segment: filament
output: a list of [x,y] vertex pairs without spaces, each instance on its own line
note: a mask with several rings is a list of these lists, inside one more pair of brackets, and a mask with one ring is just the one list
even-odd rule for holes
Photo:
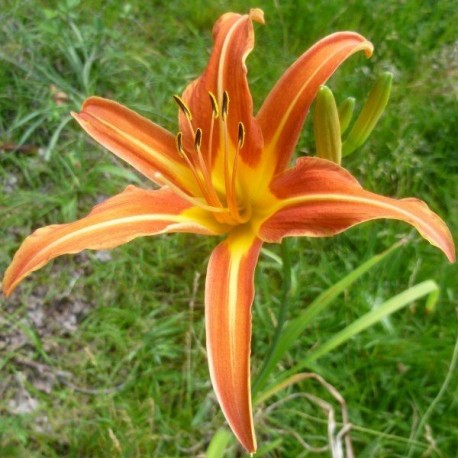
[[233,162],[232,174],[231,189],[232,196],[236,196],[236,177],[238,164],[238,160],[240,153],[240,151],[244,144],[245,138],[245,128],[243,123],[239,121],[238,128],[238,139],[237,148]]
[[202,137],[202,131],[199,127],[196,132],[194,144],[194,148],[197,154],[197,157],[199,162],[200,170],[203,176],[206,187],[207,193],[206,197],[208,202],[218,206],[219,207],[223,207],[218,197],[214,188],[208,168],[203,158],[201,149]]
[[[201,197],[192,196],[158,172],[154,175],[156,179],[168,187],[185,200],[193,205],[213,213],[218,222],[232,225],[246,221],[245,213],[241,217],[237,196],[237,175],[240,152],[244,145],[246,136],[245,127],[242,122],[238,122],[237,143],[235,149],[230,138],[228,121],[230,100],[228,92],[224,91],[219,104],[217,98],[212,92],[208,92],[212,111],[209,129],[208,139],[204,138],[204,133],[200,127],[194,128],[191,110],[180,96],[174,96],[174,100],[185,117],[190,133],[193,138],[193,151],[189,151],[190,143],[186,142],[188,150],[184,147],[182,131],[178,132],[176,139],[176,146],[179,154],[186,162],[200,190]],[[217,147],[222,149],[223,161],[224,186],[225,202],[219,196],[212,180],[211,168],[215,155],[213,151],[216,120],[219,120],[219,139]],[[202,143],[205,139],[208,143],[205,159],[202,150]],[[188,135],[188,128],[184,134]]]
[[220,207],[216,207],[205,204],[195,197],[189,195],[171,181],[164,177],[160,172],[156,172],[154,175],[155,180],[160,184],[168,186],[173,192],[181,197],[185,200],[194,205],[198,207],[211,212],[222,213],[228,212],[228,209]]

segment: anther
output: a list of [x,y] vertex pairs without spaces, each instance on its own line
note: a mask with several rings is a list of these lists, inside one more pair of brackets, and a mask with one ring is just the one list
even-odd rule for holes
[[229,109],[229,96],[227,91],[224,91],[222,101],[221,116],[224,122],[227,118]]
[[219,109],[217,101],[215,95],[211,92],[209,90],[209,94],[212,108],[213,116],[215,119],[218,118],[219,114]]
[[238,127],[238,148],[240,149],[243,147],[245,139],[245,128],[242,122],[239,122]]
[[190,122],[191,120],[192,122],[192,116],[191,112],[189,108],[182,99],[178,95],[174,95],[173,97],[175,101],[181,110]]
[[176,144],[179,155],[183,157],[185,155],[184,152],[182,140],[182,133],[181,131],[177,133],[176,138]]
[[195,135],[194,144],[194,148],[196,151],[200,151],[201,144],[202,140],[202,130],[201,128],[197,128]]

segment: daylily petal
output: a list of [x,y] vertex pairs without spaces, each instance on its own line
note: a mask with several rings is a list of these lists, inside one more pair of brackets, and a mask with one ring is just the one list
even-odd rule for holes
[[253,426],[250,385],[251,307],[254,295],[254,272],[262,242],[250,234],[241,231],[230,235],[230,237],[215,248],[210,259],[207,272],[205,301],[207,348],[211,379],[218,400],[225,416],[232,430],[242,445],[250,452],[256,451],[256,440]]
[[328,36],[318,42],[293,63],[276,84],[265,100],[257,116],[263,134],[265,145],[264,154],[267,160],[272,162],[268,167],[275,173],[283,171],[287,166],[296,146],[304,120],[320,86],[324,84],[344,60],[359,50],[364,50],[368,58],[372,53],[373,45],[359,34],[351,32],[340,32]]
[[[242,159],[250,165],[256,164],[261,153],[262,139],[259,128],[253,117],[253,104],[246,75],[247,71],[245,63],[246,58],[254,46],[254,34],[252,20],[264,23],[263,12],[258,9],[252,9],[248,15],[241,15],[233,13],[227,13],[220,17],[213,28],[214,47],[207,67],[201,77],[190,84],[183,93],[183,99],[189,107],[193,117],[192,122],[194,129],[202,128],[204,137],[202,148],[203,154],[208,154],[208,143],[212,120],[212,108],[209,91],[215,96],[221,111],[224,90],[229,94],[229,113],[227,119],[227,123],[229,138],[233,145],[237,145],[238,137],[238,126],[239,122],[244,124],[246,135],[246,142],[241,154]],[[213,133],[211,153],[216,155],[222,142],[223,122],[221,114],[216,121]],[[193,139],[186,116],[180,112],[180,129],[184,132],[183,139],[186,147],[192,150],[192,143]]]
[[171,133],[126,107],[114,101],[98,97],[90,97],[84,102],[81,113],[71,113],[86,132],[98,142],[119,157],[127,162],[145,176],[158,184],[164,184],[156,178],[158,172],[181,188],[189,190],[195,189],[195,182],[183,160],[178,153],[175,138]]
[[128,242],[136,237],[171,232],[190,232],[204,234],[214,234],[223,232],[224,228],[207,219],[206,214],[166,189],[151,191],[129,186],[125,191],[99,204],[85,217],[73,223],[47,226],[39,229],[27,237],[15,255],[5,274],[3,281],[3,289],[6,295],[10,294],[22,279],[32,272],[40,268],[57,256],[79,252],[85,249],[108,249]]
[[344,169],[329,161],[317,158],[303,158],[298,161],[296,166],[273,180],[270,190],[277,200],[271,207],[271,216],[264,221],[259,230],[259,238],[269,242],[278,242],[285,236],[303,235],[311,237],[332,236],[362,222],[382,218],[401,220],[414,226],[426,240],[443,251],[452,263],[455,259],[453,239],[447,227],[440,217],[431,211],[425,203],[417,199],[409,198],[398,200],[378,195],[362,189],[358,182]]

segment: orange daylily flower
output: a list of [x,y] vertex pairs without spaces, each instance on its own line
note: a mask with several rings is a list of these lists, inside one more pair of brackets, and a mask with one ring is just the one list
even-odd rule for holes
[[359,223],[380,218],[402,220],[414,226],[424,238],[444,252],[450,261],[454,261],[454,243],[444,222],[421,201],[414,199],[395,200],[364,190],[353,176],[343,168],[325,159],[305,157],[288,167],[309,108],[319,88],[346,58],[358,51],[371,55],[373,48],[371,43],[357,33],[341,32],[322,39],[296,61],[278,81],[255,117],[246,75],[245,59],[254,46],[253,21],[264,23],[262,10],[255,9],[246,15],[230,13],[221,16],[214,28],[214,46],[209,63],[202,76],[190,84],[181,97],[175,97],[179,107],[179,132],[176,136],[114,101],[93,97],[86,100],[80,113],[73,115],[87,133],[102,145],[160,186],[159,190],[145,190],[134,186],[96,206],[86,217],[70,224],[54,225],[39,229],[24,241],[5,274],[2,287],[8,296],[23,278],[58,256],[83,250],[112,248],[140,236],[179,232],[228,236],[212,252],[208,266],[205,295],[206,335],[211,380],[223,412],[232,430],[247,451],[255,452],[256,442],[253,425],[250,386],[251,307],[254,295],[253,276],[263,242],[279,242],[286,236],[322,237],[335,235]]

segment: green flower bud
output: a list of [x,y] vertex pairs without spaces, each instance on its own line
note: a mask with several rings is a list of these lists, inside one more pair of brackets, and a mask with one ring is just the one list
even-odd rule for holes
[[331,90],[327,86],[322,86],[319,91],[316,98],[313,121],[316,146],[316,153],[318,157],[330,160],[340,165],[342,154],[341,156],[342,146],[340,124],[338,112],[334,96]]
[[351,121],[353,115],[355,104],[355,98],[349,97],[343,101],[338,108],[339,122],[340,120],[341,135],[345,132],[349,125]]
[[378,78],[367,99],[365,104],[362,109],[360,114],[343,144],[342,153],[344,157],[352,153],[366,141],[383,113],[387,104],[391,90],[392,78],[393,74],[386,72]]

